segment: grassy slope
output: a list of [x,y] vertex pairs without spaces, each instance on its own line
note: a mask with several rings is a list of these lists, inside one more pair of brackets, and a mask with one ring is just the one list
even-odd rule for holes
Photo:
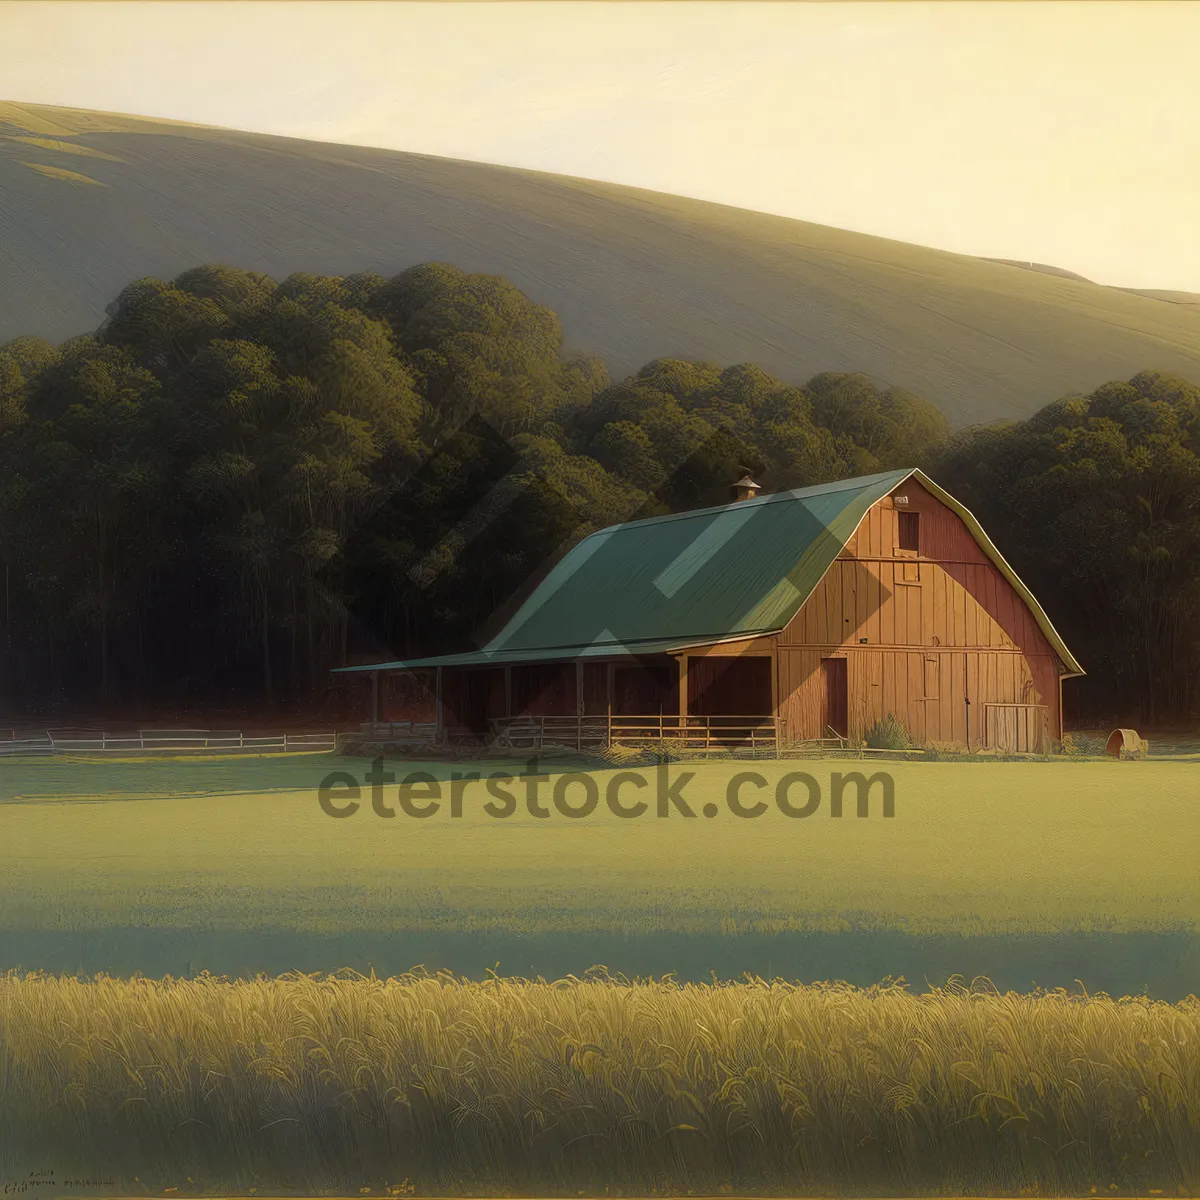
[[[1200,311],[1083,281],[777,217],[644,191],[479,164],[70,110],[0,104],[0,262],[0,341],[25,332],[58,338],[94,327],[120,286],[143,274],[170,276],[197,262],[224,261],[282,276],[293,270],[391,273],[417,262],[450,259],[466,269],[502,273],[561,315],[572,347],[602,353],[617,374],[664,354],[758,363],[792,381],[824,369],[861,370],[929,397],[957,424],[1027,414],[1054,398],[1151,366],[1200,377]],[[79,155],[12,137],[83,146],[116,159],[90,158],[87,174],[107,187],[79,187],[24,164],[77,168]]]
[[[366,761],[300,757],[284,761],[137,764],[5,763],[0,812],[0,966],[61,967],[60,949],[133,930],[143,941],[113,943],[112,958],[81,957],[87,969],[256,969],[447,966],[478,972],[502,956],[505,971],[579,972],[600,961],[618,970],[735,975],[744,970],[870,979],[922,970],[996,971],[1015,985],[1083,978],[1091,986],[1135,989],[1160,976],[1162,963],[1129,959],[1107,939],[1155,937],[1172,960],[1163,988],[1173,994],[1200,989],[1196,959],[1200,885],[1179,840],[1193,824],[1196,763],[894,763],[896,817],[830,820],[827,805],[810,819],[790,820],[773,809],[756,820],[735,819],[723,806],[730,764],[698,764],[685,793],[697,811],[710,799],[723,808],[717,818],[618,820],[602,807],[587,820],[486,817],[481,789],[467,791],[461,817],[379,819],[368,808],[337,822],[320,812],[315,789],[331,768],[365,772]],[[800,765],[827,786],[832,770],[862,770],[862,763],[748,764],[771,780]],[[208,935],[183,951],[179,936]],[[481,769],[521,770],[511,760]],[[839,956],[820,956],[841,937]]]

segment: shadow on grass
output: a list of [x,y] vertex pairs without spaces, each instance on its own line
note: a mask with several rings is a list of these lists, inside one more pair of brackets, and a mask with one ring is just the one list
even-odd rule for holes
[[239,977],[300,971],[311,973],[347,968],[388,977],[420,965],[481,979],[490,969],[509,976],[558,978],[599,965],[629,977],[674,975],[685,982],[740,978],[745,974],[804,982],[838,979],[863,986],[903,975],[915,989],[942,984],[953,975],[990,978],[1001,990],[1062,987],[1121,995],[1142,993],[1172,1002],[1200,992],[1200,935],[1194,932],[1069,933],[1026,935],[917,935],[893,931],[747,933],[733,936],[666,932],[637,935],[586,933],[524,935],[504,932],[386,932],[320,933],[281,929],[233,931],[114,928],[84,932],[0,931],[0,969],[44,970],[55,974],[193,976],[203,971]]

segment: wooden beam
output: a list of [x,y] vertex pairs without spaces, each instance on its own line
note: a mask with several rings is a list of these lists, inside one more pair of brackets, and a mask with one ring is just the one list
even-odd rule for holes
[[435,741],[439,742],[443,740],[444,732],[443,691],[443,668],[439,665],[435,670]]
[[505,717],[510,717],[514,715],[512,709],[512,669],[511,665],[505,665],[503,669],[504,673],[504,713]]
[[584,715],[584,663],[582,659],[576,659],[575,666],[576,715],[580,717]]
[[688,656],[685,652],[678,657],[679,671],[678,696],[679,719],[681,727],[686,724],[685,719],[688,714],[688,684],[687,680]]
[[372,685],[371,714],[372,725],[379,724],[380,674],[377,670],[371,673]]

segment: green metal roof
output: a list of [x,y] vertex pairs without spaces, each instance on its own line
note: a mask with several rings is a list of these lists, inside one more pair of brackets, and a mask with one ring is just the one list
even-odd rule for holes
[[906,469],[762,496],[727,505],[635,521],[603,529],[582,540],[551,571],[503,629],[481,651],[339,669],[345,671],[482,665],[658,653],[777,632],[785,627],[819,583],[872,505],[913,476],[964,519],[982,548],[1023,597],[1069,671],[1083,673],[1030,593],[993,546],[971,514],[918,470]]

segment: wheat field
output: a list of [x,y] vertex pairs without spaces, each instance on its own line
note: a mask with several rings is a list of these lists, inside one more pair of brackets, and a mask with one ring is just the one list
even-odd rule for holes
[[11,973],[0,978],[0,1166],[5,1177],[50,1160],[130,1194],[177,1192],[513,1195],[748,1193],[779,1195],[1181,1195],[1200,1190],[1200,1003],[1051,993],[1003,994],[983,982],[915,994],[899,983],[861,990],[838,984],[799,986],[753,978],[738,984],[686,985],[598,976],[554,982],[416,974],[385,980],[355,976],[120,981]]

